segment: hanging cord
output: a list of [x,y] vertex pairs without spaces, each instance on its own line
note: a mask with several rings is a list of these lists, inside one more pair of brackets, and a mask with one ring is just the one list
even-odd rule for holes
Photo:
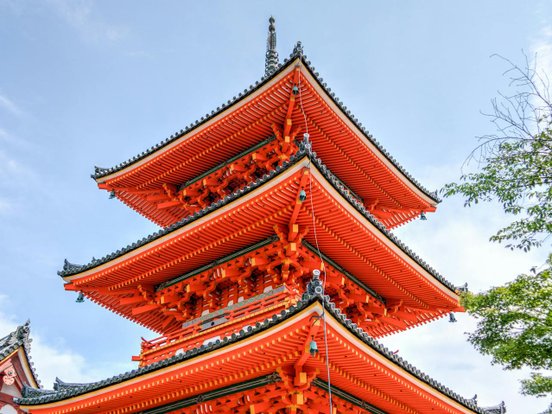
[[[319,246],[315,218],[315,212],[313,200],[312,181],[312,174],[310,173],[311,163],[311,159],[310,156],[307,167],[309,170],[309,196],[312,219],[313,232],[315,240],[315,246],[322,265],[323,277],[322,290],[323,302],[325,302],[325,292],[327,277],[326,266]],[[326,309],[323,304],[322,312],[324,344],[325,348],[325,358],[329,400],[329,413],[331,414],[333,409],[330,368],[326,316]],[[301,112],[303,114],[305,126],[305,139],[309,141],[308,124],[306,114],[303,107],[301,83],[301,76],[299,76],[298,86],[299,88],[299,96]],[[302,52],[299,58],[303,59]],[[311,146],[310,142],[304,144]]]

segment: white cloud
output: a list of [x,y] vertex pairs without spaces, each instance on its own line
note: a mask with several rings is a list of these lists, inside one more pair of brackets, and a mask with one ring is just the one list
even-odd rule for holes
[[58,15],[62,17],[67,23],[78,31],[86,40],[93,41],[118,41],[127,35],[128,31],[126,27],[110,24],[100,19],[94,11],[93,2],[88,0],[49,0],[49,3]]
[[[31,322],[31,360],[35,366],[35,370],[42,386],[47,389],[52,389],[52,385],[56,377],[68,382],[90,382],[110,377],[114,374],[112,371],[113,367],[101,367],[91,366],[83,356],[67,347],[64,340],[59,338],[43,337],[35,333]],[[7,313],[5,309],[9,309],[10,300],[7,295],[0,293],[0,338],[15,330],[17,326],[25,322],[24,320],[16,320],[15,316]]]
[[31,169],[27,167],[22,164],[17,160],[6,153],[0,150],[0,185],[10,185],[16,182],[20,182],[35,176]]
[[528,377],[529,371],[503,371],[499,365],[491,365],[489,357],[483,356],[476,352],[467,341],[464,332],[473,330],[475,324],[473,319],[466,315],[457,315],[458,323],[450,323],[444,319],[386,338],[382,342],[392,350],[399,350],[400,356],[434,379],[466,398],[472,398],[476,393],[478,397],[478,404],[483,407],[493,406],[505,400],[508,412],[513,413],[538,413],[543,411],[547,408],[549,401],[532,397],[525,397],[519,394],[520,385],[518,380]]
[[[489,242],[489,237],[508,222],[509,217],[505,216],[500,205],[488,203],[465,209],[459,199],[445,199],[436,213],[427,215],[429,221],[415,221],[397,230],[397,235],[409,246],[448,280],[457,286],[467,282],[471,291],[481,291],[513,279],[517,274],[528,271],[532,266],[544,263],[546,253],[543,249],[527,253],[508,250],[501,245]],[[464,332],[474,331],[475,321],[467,315],[457,314],[458,323],[452,324],[443,319],[384,339],[384,343],[392,350],[400,349],[400,356],[424,372],[465,397],[470,398],[477,393],[480,406],[490,406],[505,400],[509,412],[543,412],[549,401],[519,395],[519,379],[529,376],[527,371],[503,371],[500,366],[491,366],[490,358],[480,355],[468,342]],[[444,182],[458,179],[459,165],[430,167],[422,175],[423,181],[438,187]]]
[[[50,387],[55,377],[61,373],[67,374],[67,376],[78,378],[86,377],[86,363],[83,357],[71,351],[64,351],[50,345],[42,338],[32,333],[32,324],[31,326],[31,360],[35,365],[35,369],[42,384]],[[16,321],[14,316],[4,313],[4,309],[8,307],[10,301],[8,295],[0,294],[0,336],[4,336],[15,330],[18,325],[26,321]]]
[[24,113],[19,106],[14,103],[11,99],[4,95],[0,95],[0,109],[2,109],[16,116],[22,116]]

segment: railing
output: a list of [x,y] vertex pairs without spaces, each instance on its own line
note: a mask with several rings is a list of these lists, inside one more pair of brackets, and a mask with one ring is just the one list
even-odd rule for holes
[[173,356],[178,353],[182,353],[236,333],[245,327],[252,326],[274,314],[296,303],[299,299],[299,294],[295,289],[291,289],[285,286],[280,287],[261,294],[187,322],[183,325],[182,329],[169,335],[150,340],[143,339],[141,346],[141,355],[132,359],[140,362],[141,367]]

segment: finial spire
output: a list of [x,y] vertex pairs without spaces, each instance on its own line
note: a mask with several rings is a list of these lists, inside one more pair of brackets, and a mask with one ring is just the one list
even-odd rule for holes
[[268,76],[272,74],[277,68],[279,64],[278,54],[276,51],[276,37],[275,20],[272,15],[269,19],[269,30],[267,40],[267,49],[265,59],[265,75]]

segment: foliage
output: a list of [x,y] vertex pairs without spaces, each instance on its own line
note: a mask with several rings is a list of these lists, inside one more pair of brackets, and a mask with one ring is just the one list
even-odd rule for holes
[[548,393],[552,393],[552,377],[543,375],[539,373],[532,373],[530,379],[522,380],[522,393],[525,395],[533,395],[539,397],[544,397]]
[[[478,321],[477,330],[469,335],[469,340],[481,353],[491,355],[494,363],[501,363],[508,369],[515,369],[525,366],[535,369],[552,369],[552,253],[543,270],[530,274],[522,274],[513,281],[503,286],[495,287],[483,293],[475,294],[467,292],[462,295],[462,304]],[[533,394],[552,391],[552,378],[535,377],[535,384],[524,382],[524,392]]]
[[512,67],[505,73],[510,76],[510,86],[516,91],[511,95],[500,94],[501,100],[492,100],[493,110],[491,114],[486,114],[496,126],[497,133],[480,137],[480,143],[467,159],[467,163],[475,160],[480,167],[479,171],[462,175],[460,183],[449,183],[441,190],[445,197],[458,194],[465,197],[465,205],[469,206],[484,201],[498,200],[506,213],[519,217],[514,221],[491,237],[491,241],[510,242],[506,247],[528,250],[532,247],[541,245],[552,232],[552,101],[550,97],[548,78],[541,74],[526,61],[526,67],[522,68],[505,59]]
[[[527,250],[535,246],[541,246],[552,233],[552,105],[548,79],[545,74],[537,72],[536,65],[531,67],[526,57],[526,66],[522,68],[503,58],[510,66],[505,74],[509,76],[510,86],[514,91],[512,95],[500,94],[500,98],[492,101],[493,110],[491,114],[483,114],[491,118],[498,131],[494,134],[480,137],[480,143],[465,162],[476,161],[478,169],[474,172],[463,174],[460,182],[447,184],[442,190],[444,196],[460,195],[464,197],[466,207],[480,202],[496,200],[501,204],[504,211],[516,218],[490,238],[492,242],[507,242],[506,247]],[[534,371],[529,378],[522,381],[522,394],[540,396],[552,395],[552,377],[547,375],[552,371],[552,253],[541,271],[532,268],[532,273],[520,275],[511,282],[478,294],[462,293],[462,304],[471,315],[478,319],[477,330],[469,335],[468,340],[482,353],[492,356],[493,362],[504,365],[506,369],[530,368]],[[547,412],[552,413],[552,404]]]

